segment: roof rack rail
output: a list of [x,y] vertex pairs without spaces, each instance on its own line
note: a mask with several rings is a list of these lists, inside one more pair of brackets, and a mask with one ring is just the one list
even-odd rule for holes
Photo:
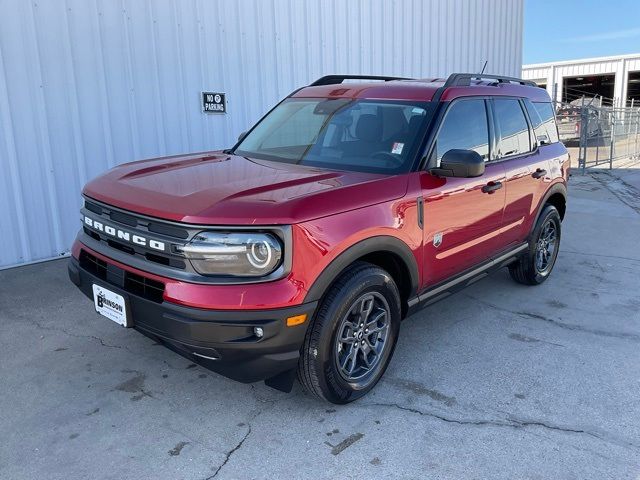
[[519,78],[497,75],[486,74],[464,73],[452,73],[447,79],[443,87],[446,88],[454,86],[469,86],[472,79],[484,79],[495,80],[499,83],[517,83],[522,85],[538,87],[536,83],[530,80],[526,80]]
[[318,79],[308,86],[316,86],[338,84],[342,83],[346,80],[350,79],[357,80],[379,80],[383,81],[402,80],[412,80],[409,78],[401,77],[383,76],[361,75],[327,75]]

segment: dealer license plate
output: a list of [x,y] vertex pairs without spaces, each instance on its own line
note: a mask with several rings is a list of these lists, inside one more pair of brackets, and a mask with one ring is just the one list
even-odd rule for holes
[[101,286],[94,284],[93,287],[94,300],[95,308],[98,313],[119,324],[126,327],[129,326],[127,316],[126,304],[124,297]]

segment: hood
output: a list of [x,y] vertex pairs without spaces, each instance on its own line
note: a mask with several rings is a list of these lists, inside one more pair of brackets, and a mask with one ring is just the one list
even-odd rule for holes
[[84,195],[113,206],[154,217],[180,222],[208,225],[260,225],[297,223],[398,198],[407,192],[407,175],[391,176],[369,173],[328,170],[284,163],[259,160],[216,152],[208,152],[194,155],[166,157],[130,163],[116,167],[88,183],[83,190]]

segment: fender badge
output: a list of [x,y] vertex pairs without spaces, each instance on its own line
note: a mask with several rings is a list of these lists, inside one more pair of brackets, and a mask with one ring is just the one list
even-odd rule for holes
[[440,232],[439,232],[434,235],[433,242],[434,247],[439,247],[442,243],[443,238],[443,234]]

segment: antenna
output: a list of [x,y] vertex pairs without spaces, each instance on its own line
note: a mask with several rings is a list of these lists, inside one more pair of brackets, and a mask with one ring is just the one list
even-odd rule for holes
[[487,59],[484,63],[484,65],[480,73],[481,76],[484,72],[486,68],[488,61]]

